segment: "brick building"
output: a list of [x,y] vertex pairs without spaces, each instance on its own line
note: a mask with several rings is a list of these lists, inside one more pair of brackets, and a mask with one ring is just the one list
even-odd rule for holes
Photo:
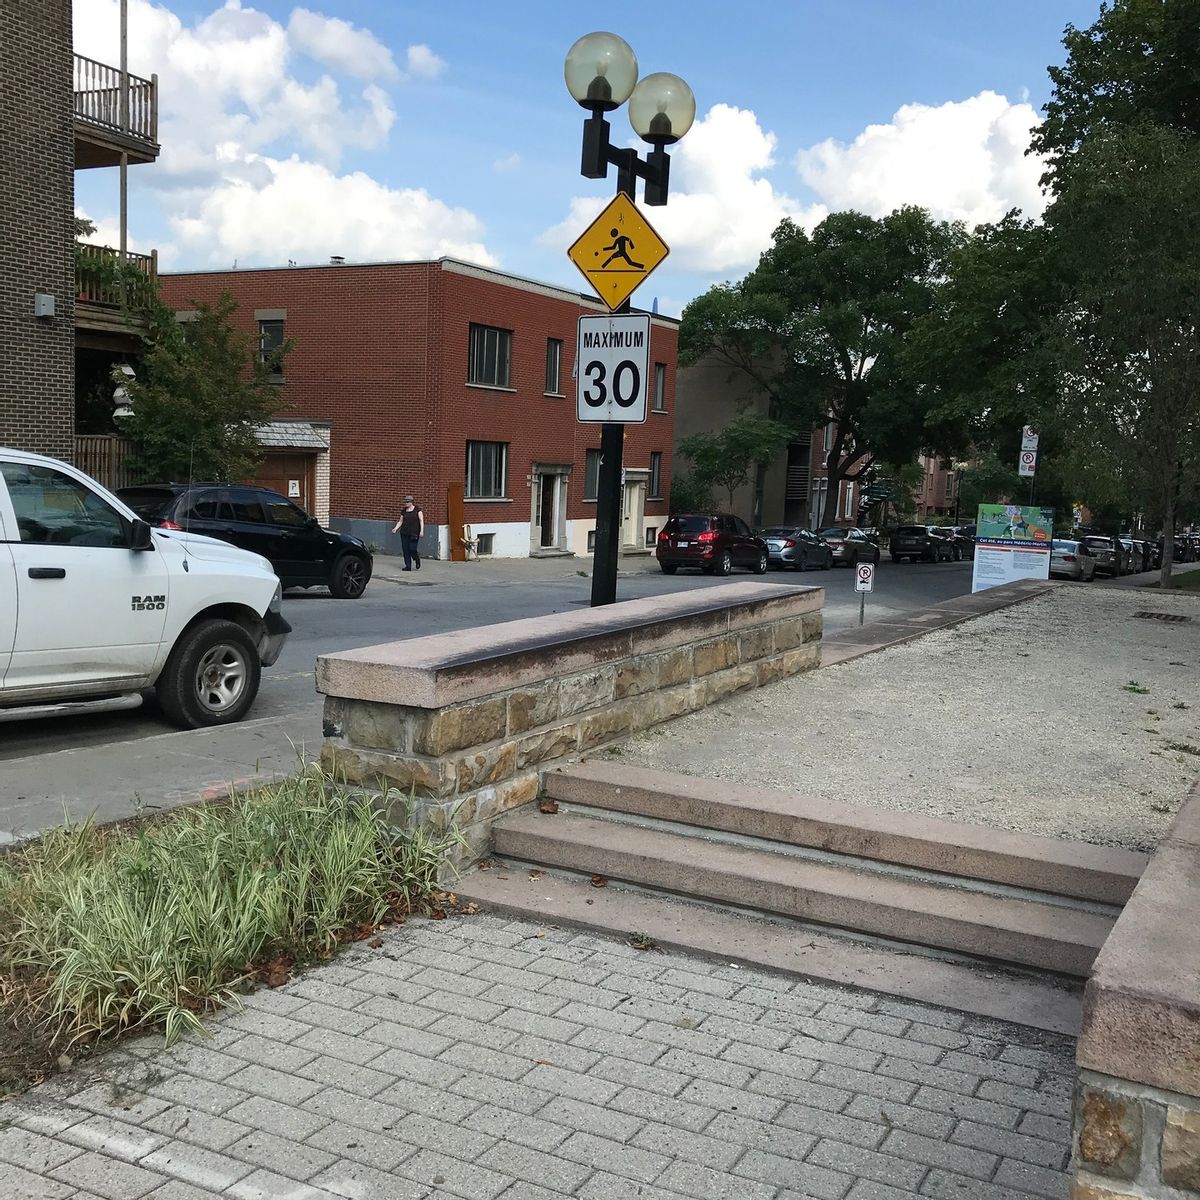
[[[601,428],[576,422],[573,373],[577,317],[606,311],[598,301],[579,293],[450,259],[432,261],[190,273],[161,276],[164,300],[182,314],[228,290],[238,303],[241,326],[268,347],[285,337],[296,341],[279,382],[284,418],[325,423],[330,447],[329,507],[331,523],[389,551],[399,547],[390,532],[404,494],[414,494],[426,515],[425,553],[447,558],[469,524],[482,552],[507,557],[591,551]],[[652,544],[666,517],[673,441],[677,322],[656,315],[652,318],[650,400],[647,424],[626,426],[622,548],[641,549]]]
[[[0,234],[6,251],[0,269],[0,365],[4,377],[0,400],[0,443],[71,459],[76,456],[76,404],[82,376],[86,393],[101,388],[104,401],[111,401],[110,369],[114,363],[142,352],[141,336],[124,314],[114,278],[124,261],[134,273],[154,275],[155,256],[125,253],[126,175],[129,166],[157,159],[157,82],[72,52],[72,0],[4,1],[0,4],[0,66],[6,83],[0,121],[4,188],[0,189]],[[113,178],[121,194],[121,246],[114,248],[76,244],[74,225],[74,171],[117,167]],[[126,21],[127,0],[119,0],[118,20]],[[111,430],[111,406],[103,415]]]
[[[5,250],[0,266],[0,443],[69,458],[72,451],[74,400],[74,289],[73,212],[74,128],[70,82],[72,69],[72,28],[70,0],[23,3],[6,0],[0,4],[0,66],[5,76],[4,103],[0,107],[0,160],[4,187],[0,188],[0,236]],[[35,297],[40,308],[53,305],[53,314],[35,315]]]

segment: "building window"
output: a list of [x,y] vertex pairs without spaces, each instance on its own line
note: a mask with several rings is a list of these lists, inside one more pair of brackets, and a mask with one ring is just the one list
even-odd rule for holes
[[546,394],[557,395],[561,394],[561,363],[563,342],[558,339],[547,339],[546,362],[545,389]]
[[854,484],[850,482],[843,483],[844,491],[844,495],[843,518],[851,518],[854,514],[853,502],[854,492]]
[[258,323],[259,327],[259,352],[261,361],[265,363],[270,362],[283,346],[285,335],[284,330],[285,322],[280,319],[260,319]]
[[470,333],[468,383],[505,388],[510,387],[511,369],[511,351],[512,335],[511,331],[471,323]]
[[583,499],[591,501],[597,500],[598,494],[601,453],[599,449],[588,449],[585,455],[585,463]]
[[587,534],[587,552],[594,553],[596,540],[596,530],[590,530]]
[[467,498],[505,498],[507,443],[470,441],[466,445],[466,488],[465,493]]
[[655,451],[650,454],[649,492],[647,498],[656,499],[662,499],[662,452]]
[[832,451],[834,441],[834,423],[831,416],[824,427],[823,451],[826,456]]
[[952,499],[954,494],[955,478],[954,472],[947,472],[946,479],[945,496],[947,500]]
[[666,412],[665,390],[666,372],[666,363],[656,363],[654,370],[654,387],[652,407],[653,411]]
[[645,544],[646,548],[655,548],[657,541],[657,527],[646,527],[645,532]]
[[481,557],[493,555],[495,533],[482,533],[477,536],[476,554]]

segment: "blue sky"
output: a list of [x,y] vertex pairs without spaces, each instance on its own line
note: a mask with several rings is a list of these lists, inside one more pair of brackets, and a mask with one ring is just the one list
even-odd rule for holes
[[[673,251],[634,301],[673,312],[712,283],[745,274],[785,214],[808,224],[848,206],[880,214],[902,203],[922,203],[939,215],[972,221],[996,219],[1008,206],[1039,213],[1038,164],[1023,154],[1030,126],[1049,93],[1046,65],[1062,60],[1062,28],[1094,21],[1099,0],[743,0],[742,4],[614,1],[601,8],[543,0],[510,4],[303,0],[130,0],[130,70],[161,76],[163,155],[157,164],[131,169],[130,229],[136,248],[158,247],[165,269],[323,262],[335,253],[357,262],[454,254],[568,286],[583,286],[564,249],[613,191],[614,181],[586,181],[577,174],[582,116],[562,84],[562,57],[578,35],[603,27],[623,35],[637,52],[642,73],[668,69],[686,78],[697,96],[697,126],[675,150],[671,203],[648,214]],[[75,0],[76,50],[115,63],[117,0]],[[115,171],[79,173],[76,207],[99,224],[98,239],[112,243],[118,202]],[[613,116],[615,138],[633,143],[624,110]]]

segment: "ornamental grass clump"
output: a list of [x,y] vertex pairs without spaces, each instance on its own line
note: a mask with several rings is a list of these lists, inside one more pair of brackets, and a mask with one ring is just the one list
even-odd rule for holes
[[202,1031],[201,1015],[220,1005],[233,1003],[264,963],[328,957],[337,945],[422,906],[435,891],[439,866],[455,835],[433,835],[408,821],[402,831],[389,826],[372,804],[313,768],[280,784],[234,797],[227,804],[190,807],[132,827],[98,827],[91,823],[54,829],[30,846],[0,858],[0,974],[24,992],[29,1010],[55,1028],[56,1040],[70,1043],[146,1027],[164,1027],[168,1044],[186,1030]]

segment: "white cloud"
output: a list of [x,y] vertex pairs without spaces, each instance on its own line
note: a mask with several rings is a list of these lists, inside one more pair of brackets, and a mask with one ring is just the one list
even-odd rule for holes
[[1028,102],[1014,103],[994,92],[986,91],[966,100],[933,107],[916,103],[900,107],[889,124],[870,125],[848,145],[831,139],[798,153],[795,162],[800,176],[830,209],[853,208],[878,217],[906,203],[926,207],[937,217],[962,220],[970,224],[998,220],[1009,208],[1018,207],[1028,216],[1039,217],[1046,203],[1037,181],[1044,168],[1040,158],[1026,155],[1030,131],[1040,120]]
[[172,220],[181,248],[192,262],[201,259],[215,265],[226,265],[236,258],[240,266],[298,261],[324,261],[336,253],[351,261],[431,258],[448,255],[494,266],[496,261],[480,240],[481,222],[467,210],[448,206],[422,189],[390,189],[362,172],[338,176],[324,166],[293,157],[286,160],[263,158],[255,161],[265,177],[255,182],[233,176],[206,192],[191,211]]
[[519,168],[522,162],[521,155],[515,151],[505,156],[497,159],[493,163],[493,170],[498,173],[510,173]]
[[[821,205],[807,206],[780,191],[762,174],[774,164],[775,135],[762,129],[754,112],[722,104],[714,106],[675,148],[672,155],[670,199],[665,207],[644,210],[651,224],[671,247],[670,267],[710,274],[740,274],[753,267],[762,251],[769,245],[772,232],[785,216],[807,226],[826,215]],[[608,197],[578,197],[572,200],[569,218],[543,235],[543,243],[565,250],[608,201]]]
[[446,69],[446,62],[425,44],[416,44],[408,47],[407,54],[407,68],[410,75],[423,78],[436,78]]
[[[210,0],[216,7],[189,24],[156,0],[129,0],[129,56],[131,72],[145,76],[158,73],[160,159],[137,174],[138,185],[155,195],[180,242],[160,247],[165,262],[275,262],[340,253],[350,258],[396,258],[450,253],[485,263],[494,261],[481,241],[479,220],[469,211],[451,208],[420,189],[383,186],[362,173],[339,170],[347,149],[370,151],[385,146],[397,115],[392,98],[381,84],[403,77],[390,51],[368,30],[299,6],[282,22],[240,0]],[[118,0],[75,0],[75,50],[109,64],[118,62]],[[426,77],[436,75],[446,64],[426,45],[409,47],[406,71]]]
[[288,22],[287,33],[290,44],[312,59],[345,74],[362,79],[386,78],[395,80],[399,73],[390,50],[367,31],[339,18],[330,18],[303,8],[293,9]]

